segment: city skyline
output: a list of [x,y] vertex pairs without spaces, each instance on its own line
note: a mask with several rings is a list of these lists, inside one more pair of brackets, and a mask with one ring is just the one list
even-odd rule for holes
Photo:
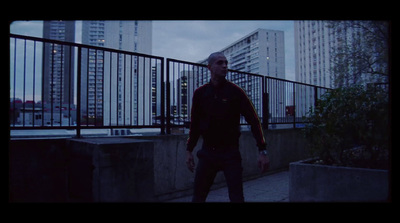
[[[187,21],[183,20],[174,21],[162,20],[153,20],[152,39],[152,55],[176,59],[193,62],[197,62],[207,57],[211,53],[217,51],[259,28],[264,29],[280,30],[285,32],[285,79],[291,80],[295,80],[294,28],[294,24],[292,20],[277,21],[275,20],[249,20],[241,21],[237,20],[231,21],[210,20],[205,21],[199,20],[191,20]],[[14,21],[10,26],[10,33],[39,37],[42,37],[42,21]],[[82,21],[76,21],[76,28],[75,43],[81,43]]]
[[[86,50],[84,45],[78,48],[83,50],[80,55],[86,59],[82,61],[81,65],[83,77],[87,77],[88,81],[82,80],[82,83],[77,82],[81,86],[86,86],[88,90],[75,93],[81,100],[77,102],[81,105],[80,110],[84,123],[89,124],[100,124],[97,119],[104,120],[106,114],[117,114],[116,125],[119,123],[140,123],[133,119],[135,115],[151,122],[155,124],[158,112],[145,113],[147,108],[154,108],[153,104],[143,105],[146,100],[145,96],[140,102],[138,98],[142,98],[139,93],[151,93],[147,98],[157,98],[153,91],[148,88],[143,87],[139,91],[139,85],[132,81],[127,84],[116,84],[122,81],[124,83],[127,77],[130,80],[137,80],[132,78],[140,72],[147,72],[147,75],[138,75],[137,77],[150,77],[156,69],[152,67],[157,64],[156,60],[163,60],[163,58],[173,58],[170,54],[156,59],[140,59],[139,56],[124,56],[129,52],[111,53],[105,54],[102,49]],[[258,73],[262,75],[282,78],[286,78],[285,68],[281,69],[277,67],[273,68],[271,74],[268,72],[269,68],[255,61],[256,58],[273,61],[284,66],[284,61],[278,62],[284,58],[285,53],[278,53],[284,51],[284,31],[276,29],[266,29],[258,28],[249,34],[241,36],[228,46],[225,45],[216,50],[224,51],[231,61],[232,65],[236,64],[232,69],[242,69],[241,65],[244,59],[250,59],[250,63],[245,66],[245,72]],[[109,21],[99,20],[97,21],[87,21],[89,26],[97,27],[98,30],[85,29],[85,21],[81,22],[81,25],[76,28],[82,32],[77,32],[74,42],[92,45],[91,43],[108,48],[120,49],[124,42],[124,38],[121,32],[123,21],[113,25],[113,30],[107,30],[105,24],[108,22],[114,23],[116,21]],[[14,70],[13,95],[16,99],[15,89],[19,89],[15,80],[21,79],[15,74],[23,74],[25,78],[25,72],[14,71],[19,67],[21,63],[19,59],[12,56],[12,52],[15,55],[21,50],[25,51],[26,47],[29,48],[23,40],[15,40],[9,44],[15,43],[15,50],[10,51],[10,57],[15,58],[13,64]],[[281,93],[277,93],[274,98],[279,97],[279,101],[269,100],[272,104],[276,105],[271,112],[283,115],[285,106],[288,99],[286,92],[284,88]],[[168,104],[167,108],[177,107],[179,113],[184,116],[189,110],[188,106],[182,105],[182,109],[177,103]],[[139,114],[139,110],[129,104],[135,100],[143,104],[137,105],[142,107],[143,115]],[[177,87],[172,90],[172,94],[177,94],[185,89],[178,90],[180,85],[178,78],[170,81],[176,82]],[[261,88],[258,84],[258,88],[253,88],[253,83],[251,83],[248,88],[252,90],[250,94],[252,99],[253,93],[257,93]],[[261,101],[260,97],[254,97],[253,101],[257,101],[256,105],[259,113],[261,110]],[[185,66],[179,66],[178,71],[185,72]],[[23,84],[24,93],[24,97],[23,101],[26,101],[25,96],[25,82],[18,82]],[[116,43],[119,47],[112,45],[105,45],[105,43]],[[149,84],[152,81],[143,79],[143,83]],[[189,93],[188,91],[185,101],[190,101]],[[151,85],[151,89],[160,89],[160,87]],[[85,62],[90,63],[94,62],[94,65],[85,65]],[[104,107],[109,108],[109,112],[104,112]],[[243,51],[245,47],[251,50],[248,52]],[[255,51],[259,48],[267,52]],[[113,124],[110,118],[106,123]],[[238,55],[243,56],[245,54],[246,58],[239,58]],[[185,86],[184,80],[182,79],[181,85]],[[156,104],[155,110],[161,110]],[[109,61],[105,66],[102,61]],[[142,121],[141,124],[148,124],[148,122]],[[128,28],[132,32],[136,28]],[[206,51],[205,58],[210,54]],[[201,31],[201,25],[196,27]],[[171,39],[164,37],[165,40],[170,41]],[[85,41],[85,37],[89,37],[88,41]],[[148,56],[152,52],[145,52]],[[105,38],[108,34],[111,39]],[[229,55],[230,53],[234,53],[235,56]],[[116,91],[111,91],[111,88],[116,89]],[[237,82],[235,77],[231,79]],[[231,44],[235,47],[230,49]],[[135,97],[131,94],[136,92]],[[235,53],[235,49],[240,51]],[[157,56],[157,52],[152,54]],[[28,60],[27,64],[32,64]],[[177,100],[180,101],[179,94]],[[127,51],[136,51],[131,49]],[[30,52],[25,55],[31,55]],[[182,100],[185,99],[182,94]],[[132,22],[136,23],[136,21],[127,21]],[[16,46],[18,41],[19,47]],[[132,64],[135,69],[131,68]],[[83,34],[87,31],[87,35]],[[265,44],[261,40],[266,41]],[[259,72],[255,71],[259,68]],[[198,46],[196,48],[202,48]]]

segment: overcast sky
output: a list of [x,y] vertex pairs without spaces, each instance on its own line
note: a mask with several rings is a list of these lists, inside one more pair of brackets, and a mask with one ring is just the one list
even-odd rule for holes
[[[282,21],[267,20],[257,21],[248,20],[242,21],[237,20],[231,21],[216,21],[212,20],[200,21],[185,20],[171,21],[162,20],[160,21],[153,21],[152,54],[157,56],[195,62],[205,59],[211,53],[222,49],[239,39],[259,28],[278,30],[284,31],[285,43],[285,63],[286,79],[294,80],[294,26],[293,21],[288,20]],[[12,33],[38,37],[42,37],[42,21],[16,21],[11,24],[10,31]],[[80,43],[81,26],[81,22],[76,22],[76,42]]]
[[210,53],[221,50],[237,40],[259,28],[278,30],[284,31],[285,43],[285,58],[287,78],[294,79],[294,26],[293,21],[244,21],[153,21],[153,54],[156,55],[195,62],[206,59]]

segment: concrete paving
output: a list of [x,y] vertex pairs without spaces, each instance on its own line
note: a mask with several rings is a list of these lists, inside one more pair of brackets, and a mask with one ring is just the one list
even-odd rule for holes
[[[255,179],[243,182],[243,188],[244,192],[245,202],[289,202],[289,170],[278,172]],[[210,191],[208,196],[206,202],[229,202],[228,191],[227,187],[223,187],[215,190]],[[188,196],[170,200],[165,202],[191,202],[192,196]]]

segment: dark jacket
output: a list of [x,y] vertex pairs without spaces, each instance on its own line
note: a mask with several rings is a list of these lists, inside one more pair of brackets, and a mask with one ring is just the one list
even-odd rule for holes
[[259,150],[267,149],[260,121],[254,108],[250,100],[242,89],[229,81],[226,80],[215,88],[210,82],[196,89],[194,93],[191,114],[191,123],[188,142],[187,140],[187,150],[192,152],[200,136],[202,136],[205,144],[212,147],[223,148],[238,148],[239,144],[240,128],[240,115],[244,116],[246,121],[251,125],[251,129]]

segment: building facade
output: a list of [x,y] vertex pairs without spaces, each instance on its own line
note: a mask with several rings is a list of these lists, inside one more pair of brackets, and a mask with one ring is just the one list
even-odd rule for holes
[[[219,51],[224,53],[229,62],[228,67],[230,69],[242,71],[267,76],[285,79],[285,56],[284,35],[283,31],[263,29],[258,29],[243,37]],[[207,64],[207,59],[200,61],[200,63]]]
[[[148,89],[142,91],[138,83],[143,82],[151,83],[151,74],[152,70],[148,68],[149,75],[144,75],[144,68],[136,69],[138,65],[145,66],[149,66],[150,61],[141,59],[123,54],[112,53],[95,50],[82,50],[82,57],[88,59],[83,59],[82,64],[82,72],[88,75],[82,75],[82,85],[88,87],[81,94],[82,100],[87,100],[87,103],[82,103],[82,111],[84,119],[89,123],[95,123],[107,125],[136,124],[144,123],[144,120],[139,120],[139,117],[145,117],[138,114],[138,106],[144,106],[143,98],[140,94],[151,89],[151,85],[147,86]],[[84,44],[146,54],[151,54],[152,50],[152,25],[151,21],[121,21],[115,20],[109,21],[98,20],[94,21],[82,21],[82,43]],[[136,93],[136,95],[128,94],[126,88],[131,88],[130,92]],[[130,77],[128,82],[128,74],[136,75],[135,78]],[[151,99],[149,105],[145,108],[151,108]]]
[[140,21],[98,20],[88,20],[82,22],[82,43],[87,45],[98,46],[122,50],[147,54],[152,54],[152,21]]
[[[295,71],[296,81],[300,82],[324,87],[333,88],[344,86],[349,86],[355,84],[364,84],[377,81],[379,79],[368,73],[364,66],[362,59],[376,61],[379,56],[375,56],[373,52],[380,52],[375,49],[368,49],[375,44],[367,43],[371,31],[374,27],[368,27],[370,22],[357,20],[347,21],[335,21],[309,20],[304,21],[294,21],[295,45],[295,60],[296,66]],[[370,69],[379,70],[378,64],[373,64]],[[335,56],[336,55],[346,55],[345,57]]]
[[[74,100],[73,96],[74,94],[74,71],[69,68],[74,68],[74,48],[63,46],[56,44],[45,43],[47,44],[43,44],[43,65],[44,63],[43,72],[43,102],[47,104],[51,104],[53,107],[65,104],[73,104]],[[71,42],[75,42],[75,21],[61,21],[56,20],[52,21],[43,21],[43,38]]]
[[[372,61],[376,61],[379,56],[373,55],[374,49],[369,49],[370,44],[367,43],[367,35],[365,27],[368,27],[368,21],[332,21],[311,20],[307,21],[294,21],[295,47],[295,62],[296,66],[295,71],[296,81],[309,84],[330,88],[349,86],[356,84],[365,84],[379,81],[375,76],[368,73],[362,60]],[[299,103],[305,105],[302,109],[296,108],[296,112],[305,114],[309,107],[313,105],[315,94],[311,89],[305,87],[296,93]],[[374,64],[369,68],[374,69],[378,67],[378,64]]]
[[331,74],[332,63],[331,65],[330,50],[335,44],[335,39],[331,29],[327,28],[327,21],[321,21],[314,20],[310,21],[294,21],[295,47],[295,73],[296,81],[309,84],[326,87],[333,88],[333,77]]

